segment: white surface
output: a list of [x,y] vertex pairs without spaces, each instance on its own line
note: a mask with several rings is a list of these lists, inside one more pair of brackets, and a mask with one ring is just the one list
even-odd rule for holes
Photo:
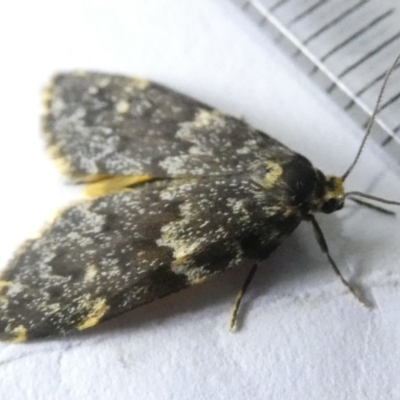
[[[372,310],[366,310],[356,303],[336,278],[315,243],[311,227],[304,223],[269,259],[250,288],[241,311],[241,329],[235,334],[228,333],[228,325],[234,297],[247,271],[233,271],[210,282],[143,307],[80,335],[23,345],[0,344],[0,393],[2,399],[212,399],[398,399],[400,394],[399,220],[351,205],[337,215],[318,216],[334,256],[344,274],[363,286],[378,305]],[[44,152],[39,133],[39,90],[56,70],[89,69],[138,75],[152,79],[241,117],[305,155],[324,172],[342,174],[355,154],[361,135],[358,129],[269,42],[245,20],[228,0],[135,0],[72,0],[66,1],[22,0],[4,3],[0,14],[1,98],[0,170],[2,186],[0,202],[1,239],[0,264],[4,265],[20,242],[41,227],[56,209],[79,195],[80,190],[64,184]],[[391,169],[377,157],[371,140],[358,166],[347,182],[348,188],[400,199],[399,170]]]

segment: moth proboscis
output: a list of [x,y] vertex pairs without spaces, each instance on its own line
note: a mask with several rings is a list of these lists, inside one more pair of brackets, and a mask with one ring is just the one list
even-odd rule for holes
[[[129,310],[205,280],[234,266],[247,266],[252,268],[237,298],[231,323],[233,328],[240,301],[259,264],[304,220],[311,222],[319,244],[342,283],[357,297],[356,293],[342,275],[329,253],[326,242],[313,214],[317,212],[330,213],[342,209],[346,197],[365,198],[397,204],[357,192],[344,192],[343,183],[359,158],[379,106],[379,99],[359,151],[352,165],[342,177],[325,175],[300,154],[294,152],[276,140],[239,120],[162,86],[140,79],[96,73],[58,74],[46,90],[44,98],[43,133],[49,152],[65,176],[75,183],[89,183],[86,193],[94,198],[68,207],[37,237],[26,242],[16,254],[0,278],[0,339],[16,342],[86,329]],[[382,93],[392,68],[383,82]]]

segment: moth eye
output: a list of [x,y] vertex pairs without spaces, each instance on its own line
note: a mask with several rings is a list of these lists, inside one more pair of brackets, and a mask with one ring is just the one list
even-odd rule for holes
[[338,200],[339,199],[331,198],[323,203],[321,210],[325,213],[331,213],[342,208],[343,206],[343,202]]

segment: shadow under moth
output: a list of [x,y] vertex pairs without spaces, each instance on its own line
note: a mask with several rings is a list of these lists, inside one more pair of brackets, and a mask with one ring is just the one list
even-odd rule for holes
[[146,303],[199,283],[232,267],[247,266],[250,272],[237,298],[231,323],[233,327],[242,296],[254,275],[258,263],[266,258],[303,220],[311,222],[319,244],[337,275],[353,294],[358,295],[343,277],[330,255],[322,233],[314,217],[315,212],[331,213],[342,208],[346,197],[380,199],[357,192],[344,193],[343,183],[357,161],[370,130],[376,111],[355,161],[342,177],[324,175],[304,157],[246,123],[162,86],[140,79],[97,73],[67,73],[56,76],[44,92],[43,134],[49,151],[64,175],[75,183],[87,183],[86,192],[91,198],[66,207],[39,235],[23,244],[0,277],[0,339],[16,342],[85,329]]

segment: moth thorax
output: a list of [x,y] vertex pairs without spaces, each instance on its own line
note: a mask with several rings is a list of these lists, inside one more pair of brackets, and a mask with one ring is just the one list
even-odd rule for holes
[[330,213],[342,209],[344,205],[344,191],[343,182],[342,178],[335,176],[328,175],[326,176],[320,173],[316,190],[313,207],[313,211],[317,212]]

